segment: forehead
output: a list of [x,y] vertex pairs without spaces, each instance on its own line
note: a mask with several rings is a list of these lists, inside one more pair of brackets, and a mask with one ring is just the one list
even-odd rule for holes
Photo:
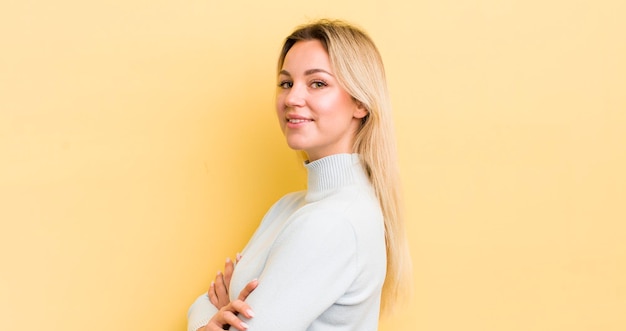
[[328,54],[323,45],[319,40],[307,40],[305,41],[299,41],[294,44],[286,54],[283,64],[283,69],[290,71],[295,70],[302,71],[314,68],[317,69],[324,69],[330,72],[330,62]]

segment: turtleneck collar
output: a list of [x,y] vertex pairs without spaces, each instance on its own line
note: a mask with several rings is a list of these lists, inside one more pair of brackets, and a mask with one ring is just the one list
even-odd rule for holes
[[305,198],[307,202],[317,201],[327,196],[337,189],[345,186],[357,184],[365,184],[369,185],[369,180],[361,164],[360,159],[358,154],[337,154],[328,156],[309,163],[304,163],[308,173],[308,183],[306,196]]

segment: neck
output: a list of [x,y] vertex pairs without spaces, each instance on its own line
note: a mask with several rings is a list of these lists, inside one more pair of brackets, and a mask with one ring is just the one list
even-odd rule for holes
[[338,188],[345,186],[366,183],[370,183],[364,171],[358,154],[335,154],[304,164],[308,171],[308,186],[306,199],[310,201],[320,200]]

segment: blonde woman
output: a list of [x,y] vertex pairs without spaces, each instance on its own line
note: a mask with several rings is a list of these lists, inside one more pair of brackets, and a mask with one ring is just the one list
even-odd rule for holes
[[380,310],[390,308],[400,293],[404,293],[409,284],[410,262],[401,216],[396,155],[390,104],[382,61],[374,43],[362,30],[342,21],[321,20],[299,27],[286,38],[278,60],[276,108],[279,123],[289,147],[304,153],[308,175],[307,190],[289,194],[279,200],[268,212],[245,248],[233,273],[233,262],[227,262],[225,273],[220,275],[207,294],[201,295],[189,310],[188,331],[210,331],[228,329],[245,331],[307,330],[314,331],[347,330],[364,331],[377,329]]

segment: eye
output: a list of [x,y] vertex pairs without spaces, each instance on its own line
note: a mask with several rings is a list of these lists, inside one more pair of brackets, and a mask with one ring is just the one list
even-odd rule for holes
[[317,81],[313,81],[310,85],[312,88],[317,89],[322,88],[327,86],[327,83],[323,81],[319,80],[315,80]]
[[286,81],[281,81],[278,85],[278,87],[284,89],[288,89],[292,87],[293,86],[293,82],[285,80]]

